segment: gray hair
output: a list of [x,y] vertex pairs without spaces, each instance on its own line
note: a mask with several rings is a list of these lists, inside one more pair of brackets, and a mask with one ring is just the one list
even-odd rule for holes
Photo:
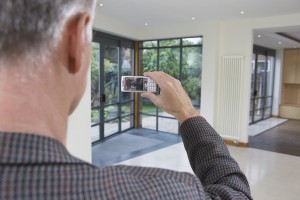
[[96,0],[0,0],[0,59],[11,59],[20,55],[25,55],[29,53],[38,53],[41,51],[49,49],[57,42],[60,37],[62,28],[65,23],[67,18],[80,12],[89,12],[93,16],[92,14]]

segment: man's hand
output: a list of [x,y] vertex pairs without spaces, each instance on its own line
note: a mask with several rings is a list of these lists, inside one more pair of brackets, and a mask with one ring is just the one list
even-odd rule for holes
[[198,112],[194,108],[189,97],[181,85],[180,81],[167,74],[163,72],[147,72],[143,74],[149,77],[157,83],[161,90],[158,96],[152,93],[143,93],[141,96],[149,99],[158,107],[162,109],[168,113],[176,117],[179,122],[182,123],[187,119],[194,116],[199,116]]

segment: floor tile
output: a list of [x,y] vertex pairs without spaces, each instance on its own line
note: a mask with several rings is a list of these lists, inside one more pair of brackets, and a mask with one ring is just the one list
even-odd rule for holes
[[160,132],[144,129],[133,129],[126,132],[111,138],[92,147],[92,163],[96,166],[101,168],[107,166],[109,166],[122,161],[154,151],[180,142],[182,141],[180,136],[173,134]]
[[[239,164],[242,170],[246,175],[248,179],[254,199],[279,200],[287,199],[292,200],[298,200],[300,195],[300,172],[299,168],[300,164],[300,157],[293,156],[250,148],[244,148],[229,146],[229,150],[232,156]],[[132,165],[136,166],[157,167],[168,169],[193,173],[188,160],[183,144],[179,143],[142,156],[137,157],[120,163],[121,164]]]
[[268,130],[283,123],[287,121],[287,119],[279,118],[270,118],[265,120],[249,126],[248,129],[248,135],[251,136],[255,136]]

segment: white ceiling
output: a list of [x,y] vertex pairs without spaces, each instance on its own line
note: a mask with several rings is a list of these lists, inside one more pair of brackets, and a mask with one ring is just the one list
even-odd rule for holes
[[300,41],[300,26],[294,26],[292,27],[286,27],[274,28],[262,29],[254,30],[254,44],[266,47],[273,49],[295,48],[300,48],[300,42],[299,42],[292,40],[294,39],[287,38],[281,35],[277,34],[278,32],[285,33],[294,38],[296,38]]
[[[211,21],[239,19],[254,18],[291,14],[300,12],[300,0],[98,0],[98,4],[96,12],[125,23],[135,26],[145,26],[145,22],[150,26],[159,26],[182,23],[190,23],[193,17],[197,18],[193,21]],[[255,30],[254,39],[255,43],[260,43],[263,41],[271,48],[271,44],[275,42],[278,44],[279,41],[284,39],[279,39],[273,34],[276,32],[283,32],[287,31],[292,32],[300,37],[300,26],[298,27],[291,27],[287,30],[278,28],[278,29]],[[288,47],[300,46],[299,44],[284,42],[284,45],[275,48],[280,48],[287,44],[292,45]],[[258,34],[265,35],[259,39],[255,36]],[[245,12],[244,15],[240,14],[241,10]],[[102,3],[102,8],[98,5]]]

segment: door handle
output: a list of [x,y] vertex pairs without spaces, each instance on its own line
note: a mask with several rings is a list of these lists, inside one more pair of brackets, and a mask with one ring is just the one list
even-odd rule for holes
[[258,92],[259,91],[255,90],[253,96],[256,97]]
[[100,98],[100,102],[105,103],[106,101],[106,95],[104,94],[102,94]]

